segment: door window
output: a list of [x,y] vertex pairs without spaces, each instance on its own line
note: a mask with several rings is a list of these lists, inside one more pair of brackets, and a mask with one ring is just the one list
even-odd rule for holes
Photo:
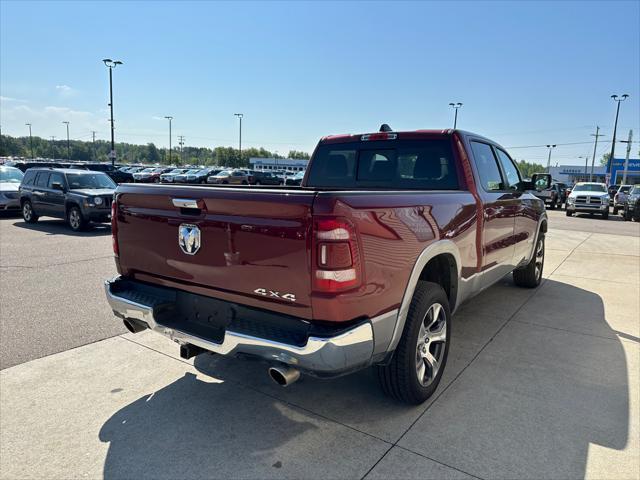
[[47,187],[48,181],[50,174],[47,172],[40,172],[37,177],[36,181],[35,186],[45,188]]
[[515,165],[511,159],[505,152],[500,149],[496,148],[496,152],[504,173],[506,177],[506,188],[511,189],[517,190],[521,181],[517,167]]
[[62,174],[58,173],[51,173],[48,183],[48,188],[52,189],[54,183],[58,183],[64,186],[64,178]]
[[482,186],[487,191],[499,191],[504,189],[503,181],[501,175],[493,150],[490,145],[475,141],[471,143],[473,154]]

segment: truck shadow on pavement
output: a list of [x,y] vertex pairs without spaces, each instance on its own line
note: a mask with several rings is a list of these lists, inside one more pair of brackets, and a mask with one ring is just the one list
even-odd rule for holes
[[78,232],[73,232],[64,220],[55,220],[57,219],[44,220],[40,219],[35,223],[26,223],[21,219],[12,223],[16,227],[45,233],[48,235],[63,235],[81,237],[90,237],[111,235],[111,225],[104,223],[91,223],[85,230]]
[[[629,435],[629,389],[626,357],[620,339],[607,323],[601,296],[559,281],[547,280],[534,295],[505,280],[476,297],[477,309],[454,317],[453,337],[444,378],[433,398],[421,406],[405,406],[383,396],[370,369],[327,382],[308,377],[283,390],[268,379],[265,365],[257,361],[239,361],[203,354],[193,362],[199,374],[188,373],[175,382],[122,408],[103,425],[99,439],[110,444],[104,467],[104,478],[222,478],[287,476],[312,477],[349,476],[345,469],[334,474],[324,470],[322,458],[359,455],[342,436],[317,439],[308,430],[318,430],[318,415],[418,453],[483,478],[584,478],[590,444],[623,451]],[[603,456],[595,476],[617,476]],[[490,314],[509,308],[515,313],[490,321]],[[520,307],[515,308],[505,299],[522,296]],[[333,464],[333,468],[351,462],[352,458]],[[284,462],[293,469],[277,470]]]

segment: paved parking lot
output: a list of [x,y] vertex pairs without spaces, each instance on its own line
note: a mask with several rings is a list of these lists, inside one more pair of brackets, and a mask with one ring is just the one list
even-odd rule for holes
[[455,316],[448,364],[438,392],[424,406],[406,407],[383,396],[369,370],[333,381],[305,378],[285,390],[272,384],[262,363],[202,355],[188,362],[179,358],[176,345],[154,334],[126,334],[104,303],[101,280],[114,274],[108,229],[71,235],[59,221],[45,221],[28,227],[18,219],[0,219],[0,298],[2,302],[0,340],[0,478],[364,478],[638,478],[640,474],[640,224],[587,218],[568,218],[551,211],[544,284],[537,291],[516,288],[509,277],[464,305]]

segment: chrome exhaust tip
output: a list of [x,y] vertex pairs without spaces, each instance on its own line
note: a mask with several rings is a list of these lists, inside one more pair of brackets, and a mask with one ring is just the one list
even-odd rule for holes
[[129,332],[134,333],[138,333],[148,328],[148,326],[146,323],[129,318],[126,318],[122,321]]
[[300,377],[300,371],[294,368],[287,366],[273,366],[268,369],[269,374],[272,380],[279,385],[283,387],[286,387],[296,382]]

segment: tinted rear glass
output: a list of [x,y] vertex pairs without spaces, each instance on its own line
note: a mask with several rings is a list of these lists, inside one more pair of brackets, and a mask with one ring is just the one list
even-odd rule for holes
[[358,142],[339,144],[323,144],[318,147],[311,163],[307,185],[313,187],[342,188],[369,188],[453,190],[459,188],[457,175],[450,139],[435,139],[433,140],[397,140],[370,142]]

